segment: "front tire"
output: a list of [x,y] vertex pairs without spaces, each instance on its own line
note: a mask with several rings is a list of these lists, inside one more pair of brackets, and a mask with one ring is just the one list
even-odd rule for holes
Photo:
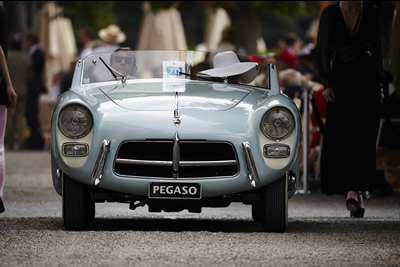
[[94,219],[95,213],[95,203],[91,200],[90,196],[90,192],[87,186],[75,181],[64,174],[63,179],[62,195],[63,215],[63,223],[66,230],[82,230],[86,229],[89,223]]
[[259,215],[255,216],[261,224],[264,231],[267,232],[283,232],[286,230],[288,222],[288,208],[287,179],[285,175],[278,179],[278,180],[271,184],[266,186],[262,192],[260,205],[258,210],[255,214],[259,213]]
[[257,222],[261,222],[262,221],[263,213],[263,205],[261,203],[257,202],[257,203],[252,204],[252,216],[253,220]]

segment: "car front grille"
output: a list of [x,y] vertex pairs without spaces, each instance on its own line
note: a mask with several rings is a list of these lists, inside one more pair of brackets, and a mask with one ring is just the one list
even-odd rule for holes
[[179,178],[209,178],[233,176],[237,174],[239,170],[237,159],[234,147],[230,143],[220,142],[194,141],[179,140],[153,140],[149,141],[131,141],[123,143],[120,147],[117,154],[114,167],[116,174],[123,176],[146,177]]

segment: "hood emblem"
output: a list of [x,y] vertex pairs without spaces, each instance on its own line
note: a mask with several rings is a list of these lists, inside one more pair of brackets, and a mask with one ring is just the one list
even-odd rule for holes
[[181,118],[179,110],[178,93],[179,92],[176,92],[175,97],[175,103],[174,116],[173,121],[176,126],[178,126],[181,122]]

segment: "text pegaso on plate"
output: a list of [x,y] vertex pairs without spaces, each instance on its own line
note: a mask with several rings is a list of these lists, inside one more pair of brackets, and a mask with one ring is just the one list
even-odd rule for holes
[[163,197],[170,198],[195,198],[197,199],[201,197],[201,189],[200,184],[182,183],[150,183],[150,192],[149,197],[158,198],[165,198]]

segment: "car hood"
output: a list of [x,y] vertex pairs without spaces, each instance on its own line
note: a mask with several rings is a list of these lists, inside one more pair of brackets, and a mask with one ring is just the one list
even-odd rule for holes
[[174,109],[177,105],[180,110],[191,109],[216,110],[227,110],[235,106],[253,90],[250,88],[239,88],[234,85],[215,84],[206,82],[157,82],[135,83],[129,83],[124,87],[120,85],[116,86],[106,86],[99,89],[110,99],[116,104],[126,109],[142,111],[162,111]]

